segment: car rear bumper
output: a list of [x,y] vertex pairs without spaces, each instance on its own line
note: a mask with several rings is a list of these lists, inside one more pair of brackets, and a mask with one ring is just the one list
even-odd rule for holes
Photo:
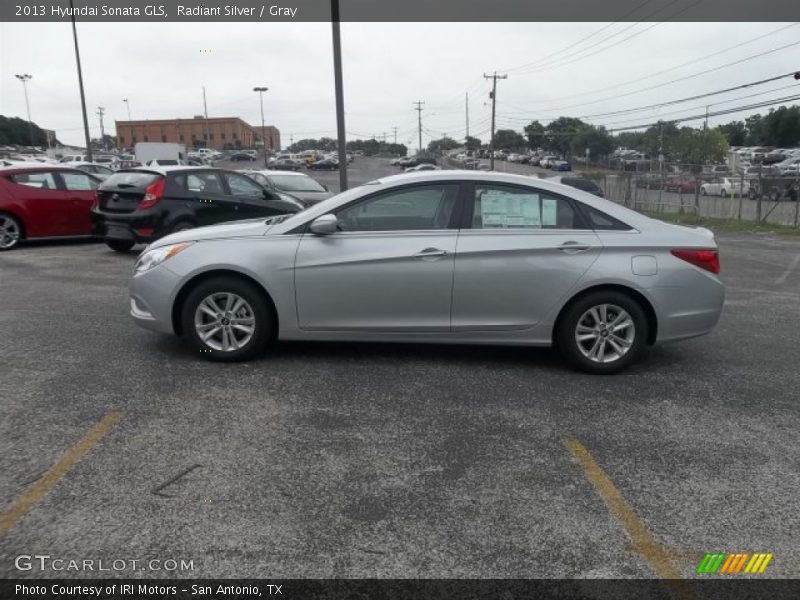
[[717,324],[721,316],[725,297],[724,285],[717,277],[698,272],[691,286],[681,287],[657,287],[649,289],[658,320],[657,342],[672,342],[708,334]]
[[93,225],[92,233],[97,237],[106,240],[114,240],[133,241],[137,243],[148,243],[166,235],[164,224],[164,216],[159,212],[140,212],[133,214],[117,214],[100,212],[94,207],[91,212],[91,218]]

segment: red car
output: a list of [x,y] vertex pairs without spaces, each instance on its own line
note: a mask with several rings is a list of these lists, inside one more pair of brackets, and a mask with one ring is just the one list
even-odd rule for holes
[[15,247],[20,240],[46,237],[91,236],[92,228],[90,210],[95,200],[95,189],[101,180],[95,176],[74,168],[41,164],[34,166],[18,166],[0,168],[0,250],[8,250]]
[[669,192],[688,193],[695,193],[697,186],[696,180],[692,179],[669,179],[665,184],[664,189]]

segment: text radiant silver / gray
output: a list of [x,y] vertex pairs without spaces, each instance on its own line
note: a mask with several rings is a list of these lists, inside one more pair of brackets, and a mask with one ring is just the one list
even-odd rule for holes
[[441,171],[388,177],[339,194],[293,216],[232,223],[175,233],[151,245],[138,259],[130,288],[131,314],[139,325],[158,331],[183,335],[201,355],[218,360],[241,360],[253,357],[274,339],[419,342],[556,346],[573,365],[590,372],[611,373],[631,364],[649,344],[679,340],[708,333],[719,320],[724,298],[715,239],[709,230],[665,224],[571,187],[523,176],[469,171]]

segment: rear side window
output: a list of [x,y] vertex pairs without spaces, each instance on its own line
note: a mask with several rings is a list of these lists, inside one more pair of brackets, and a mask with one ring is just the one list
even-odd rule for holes
[[587,205],[583,205],[582,209],[592,226],[593,230],[619,230],[630,231],[632,227],[605,213]]
[[50,172],[36,172],[34,173],[23,173],[15,174],[10,176],[11,181],[18,184],[40,189],[58,189],[52,173]]
[[477,184],[475,190],[472,223],[472,229],[589,229],[571,202],[564,198],[553,196],[535,189],[489,184]]
[[70,191],[89,191],[95,189],[97,186],[97,182],[88,175],[84,173],[72,172],[61,172],[61,176],[64,182],[65,188]]
[[180,188],[187,192],[191,193],[224,194],[219,175],[215,172],[207,171],[194,172],[176,175],[174,180]]
[[575,188],[584,191],[597,195],[602,195],[602,190],[594,181],[587,179],[572,177],[568,178],[562,178],[561,183]]
[[142,171],[118,171],[108,177],[102,185],[105,188],[111,187],[134,188],[139,188],[143,189],[163,176],[158,174]]

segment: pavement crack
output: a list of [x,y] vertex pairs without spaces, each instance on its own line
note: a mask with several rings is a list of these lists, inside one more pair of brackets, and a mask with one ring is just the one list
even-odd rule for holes
[[171,498],[175,497],[174,495],[166,494],[161,491],[170,486],[194,470],[203,466],[199,464],[195,464],[180,472],[170,479],[155,488],[151,490],[151,494],[165,498]]

